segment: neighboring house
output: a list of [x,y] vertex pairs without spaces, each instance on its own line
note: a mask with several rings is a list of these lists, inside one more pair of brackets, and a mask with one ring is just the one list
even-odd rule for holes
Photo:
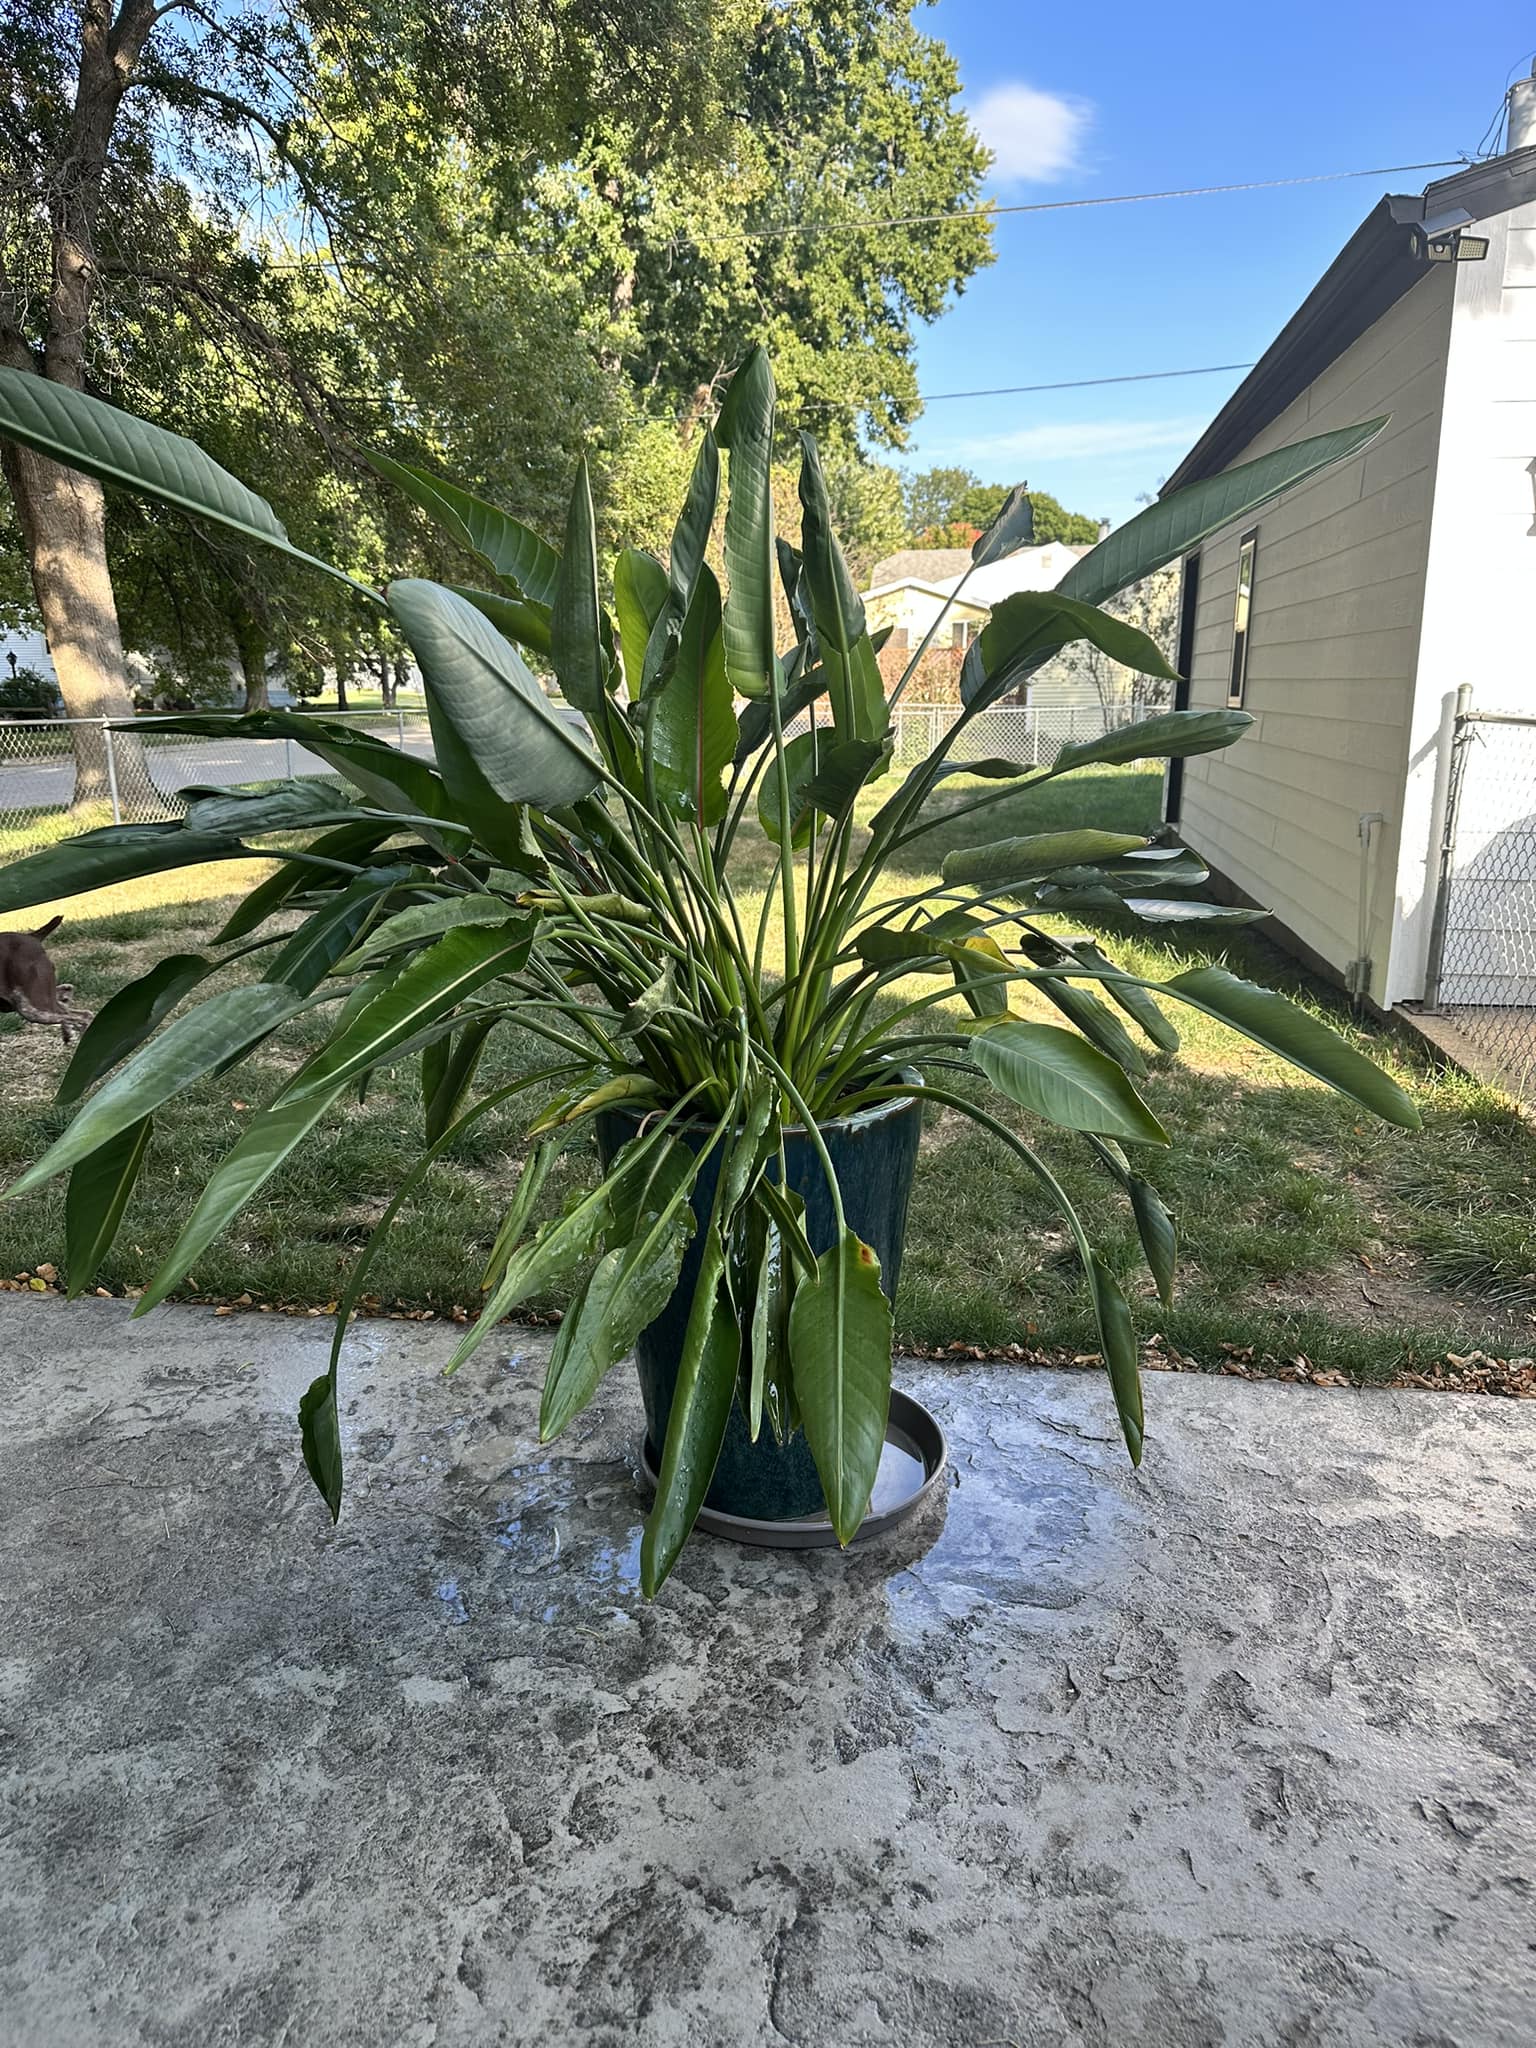
[[[972,570],[969,549],[914,549],[899,552],[875,564],[863,601],[871,629],[892,628],[882,655],[882,668],[899,671],[943,613],[926,665],[933,673],[914,694],[953,695],[953,677],[963,653],[986,624],[993,606],[1018,591],[1052,589],[1087,550],[1060,541],[1024,549],[989,566]],[[1090,680],[1044,672],[1018,701],[1096,704],[1098,700]],[[936,680],[941,672],[951,686],[945,690]]]
[[[1179,630],[1180,705],[1245,708],[1256,724],[1235,748],[1170,765],[1167,818],[1239,895],[1271,908],[1298,950],[1381,1008],[1423,997],[1444,805],[1448,723],[1459,685],[1471,684],[1481,708],[1536,713],[1536,80],[1511,95],[1511,152],[1432,184],[1420,195],[1383,198],[1163,488],[1171,492],[1310,436],[1389,413],[1390,423],[1363,453],[1208,541],[1185,563]],[[1536,789],[1511,800],[1536,809]]]

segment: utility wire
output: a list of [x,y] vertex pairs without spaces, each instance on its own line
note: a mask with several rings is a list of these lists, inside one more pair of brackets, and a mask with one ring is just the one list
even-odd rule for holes
[[1302,176],[1002,206],[991,205],[947,212],[873,217],[863,220],[774,224],[757,230],[736,230],[713,236],[679,235],[666,244],[672,249],[830,234],[860,234],[895,228],[1120,205],[1175,199],[1297,187],[1444,168],[1467,168],[1465,158]]
[[[925,406],[937,402],[1046,392],[1182,378],[1246,370],[1256,367],[1252,361],[1155,372],[1127,373],[1104,377],[1006,387],[994,387],[923,394],[918,401]],[[805,405],[828,409],[861,410],[866,401],[829,400],[804,400]]]

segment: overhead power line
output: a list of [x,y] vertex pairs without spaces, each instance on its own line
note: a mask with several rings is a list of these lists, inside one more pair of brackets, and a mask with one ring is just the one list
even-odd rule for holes
[[705,248],[725,243],[747,242],[829,234],[862,234],[897,228],[1071,210],[1315,185],[1438,169],[1466,168],[1466,159],[1452,159],[1339,172],[1143,192],[971,208],[946,212],[871,217],[863,220],[781,223],[758,229],[733,230],[717,235],[682,235],[673,237],[668,246]]
[[[1247,370],[1255,366],[1251,361],[1153,372],[1126,373],[1103,377],[1031,384],[1009,387],[993,387],[922,394],[919,401],[924,406],[943,401],[1018,395],[1183,378]],[[828,409],[861,410],[866,401],[806,400],[804,404]]]

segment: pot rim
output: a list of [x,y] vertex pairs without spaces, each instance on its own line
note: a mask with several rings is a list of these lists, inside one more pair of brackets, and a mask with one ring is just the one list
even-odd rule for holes
[[[863,1129],[897,1115],[922,1110],[922,1098],[911,1095],[900,1095],[886,1102],[867,1106],[848,1115],[819,1122],[817,1127],[824,1136]],[[634,1107],[617,1104],[601,1113],[633,1124],[637,1127],[660,1112],[658,1106]],[[717,1119],[686,1119],[671,1126],[675,1132],[713,1131]],[[806,1135],[806,1126],[800,1123],[781,1125],[781,1133],[784,1138]],[[900,1069],[898,1078],[910,1082],[921,1078],[916,1068]]]

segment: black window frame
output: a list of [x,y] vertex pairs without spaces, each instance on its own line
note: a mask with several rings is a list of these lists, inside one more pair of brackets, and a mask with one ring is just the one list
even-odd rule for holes
[[1233,642],[1227,701],[1228,708],[1243,708],[1246,694],[1259,528],[1255,527],[1241,536],[1239,543],[1233,621]]

